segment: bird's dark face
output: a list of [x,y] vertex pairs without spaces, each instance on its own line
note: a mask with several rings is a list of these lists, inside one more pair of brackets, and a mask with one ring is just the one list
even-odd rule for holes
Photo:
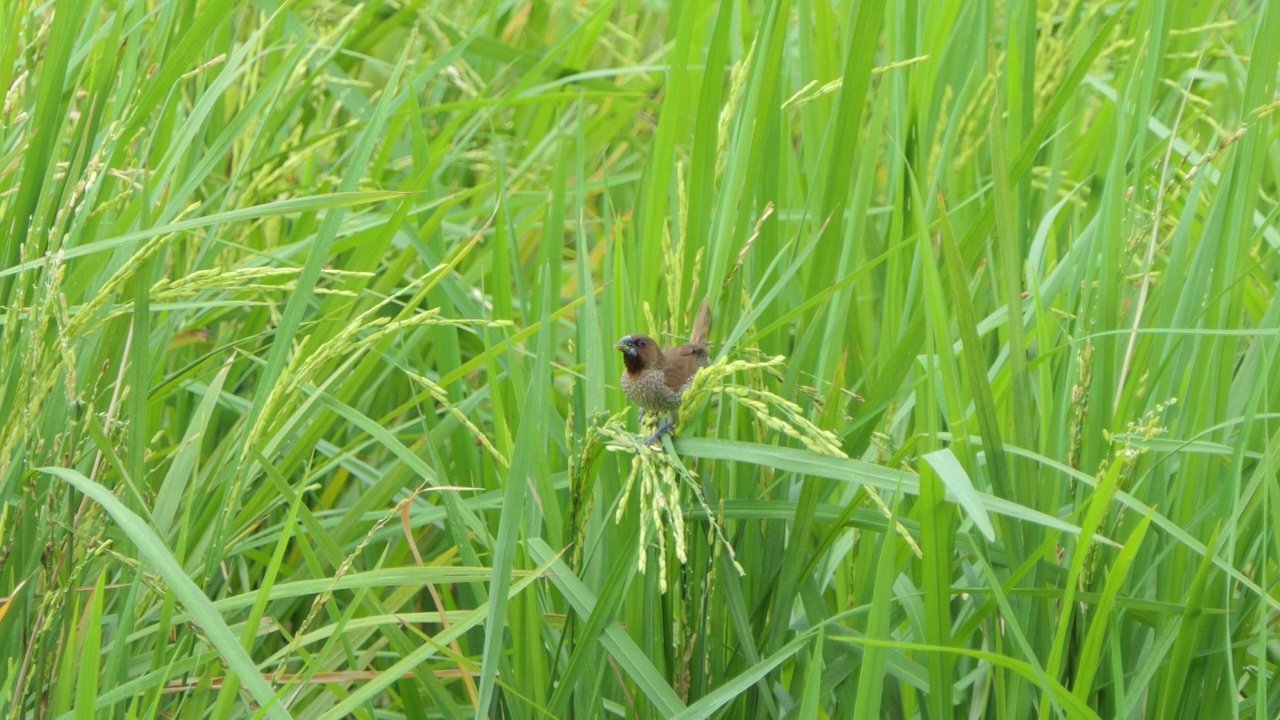
[[623,353],[624,362],[629,372],[638,372],[648,367],[656,367],[661,365],[662,353],[657,343],[649,336],[640,334],[623,336],[614,347]]

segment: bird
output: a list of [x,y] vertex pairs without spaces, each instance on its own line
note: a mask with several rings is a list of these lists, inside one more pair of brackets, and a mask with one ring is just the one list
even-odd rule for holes
[[710,331],[711,315],[708,302],[704,299],[695,320],[690,342],[679,347],[664,351],[652,337],[644,334],[627,334],[616,343],[615,348],[622,352],[625,369],[621,377],[621,387],[630,401],[641,408],[641,420],[646,412],[670,413],[670,420],[658,429],[644,444],[650,445],[675,426],[683,394],[691,385],[698,370],[710,364],[707,339]]

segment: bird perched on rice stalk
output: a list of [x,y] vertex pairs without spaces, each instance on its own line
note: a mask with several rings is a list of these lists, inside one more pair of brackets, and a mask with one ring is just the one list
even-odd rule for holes
[[671,414],[668,422],[660,427],[644,444],[650,444],[675,427],[683,394],[691,385],[698,370],[709,365],[708,338],[711,320],[709,305],[704,299],[695,320],[690,340],[686,345],[664,351],[652,337],[642,334],[625,335],[614,347],[622,352],[625,368],[621,378],[621,387],[631,402],[641,407],[641,420],[646,411]]

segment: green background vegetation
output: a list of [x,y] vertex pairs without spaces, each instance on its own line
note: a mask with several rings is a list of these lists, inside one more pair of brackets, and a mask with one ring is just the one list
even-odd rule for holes
[[[546,2],[7,0],[0,15],[0,698],[7,717],[361,718],[572,717],[1272,718],[1280,712],[1277,559],[1280,555],[1280,347],[1276,2],[819,0]],[[714,356],[725,364],[663,456],[636,450],[613,340],[633,331],[680,343],[703,296],[712,299]]]

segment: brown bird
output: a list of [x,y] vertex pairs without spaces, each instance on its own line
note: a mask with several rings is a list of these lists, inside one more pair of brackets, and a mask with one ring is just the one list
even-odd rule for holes
[[621,378],[621,387],[630,400],[641,407],[641,420],[646,411],[671,414],[670,420],[656,431],[645,443],[650,444],[674,427],[684,391],[690,387],[698,369],[709,365],[708,344],[711,317],[708,302],[704,300],[696,317],[690,343],[664,352],[653,338],[642,334],[626,335],[614,346],[623,353],[625,370]]

